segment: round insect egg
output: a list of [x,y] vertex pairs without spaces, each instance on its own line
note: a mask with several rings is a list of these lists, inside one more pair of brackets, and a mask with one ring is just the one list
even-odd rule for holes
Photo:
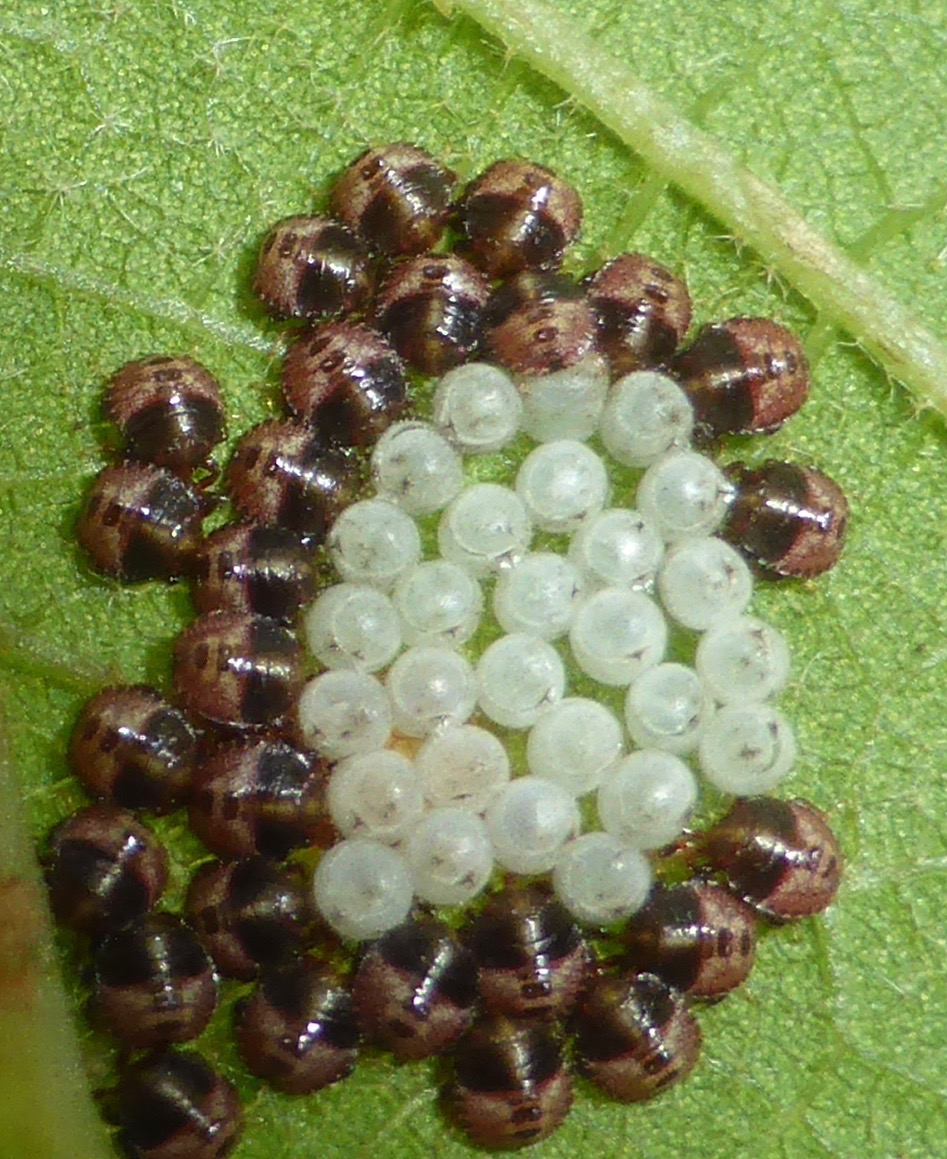
[[377,443],[372,454],[371,467],[372,478],[379,496],[390,500],[411,516],[425,516],[440,510],[461,490],[464,480],[461,459],[449,442],[429,423],[417,421],[399,422],[389,428]]
[[507,728],[526,729],[534,724],[543,710],[561,700],[566,688],[566,673],[561,659],[553,646],[540,638],[523,633],[513,633],[502,637],[487,647],[476,664],[479,709],[491,720]]
[[123,1067],[119,1075],[118,1094],[120,1131],[119,1141],[126,1154],[137,1159],[221,1159],[231,1152],[239,1140],[243,1126],[243,1114],[235,1087],[211,1068],[200,1054],[194,1051],[166,1051],[149,1054]]
[[85,704],[72,733],[69,754],[71,768],[91,796],[131,809],[146,809],[158,813],[170,812],[182,804],[190,786],[197,746],[197,732],[180,711],[171,705],[154,688],[138,685],[105,688]]
[[613,375],[617,377],[638,370],[665,364],[672,356],[690,325],[691,301],[685,282],[644,254],[624,253],[612,259],[586,280],[588,298],[596,319],[598,345],[609,359]]
[[385,679],[386,690],[391,704],[394,728],[403,735],[411,737],[424,737],[445,726],[463,724],[473,712],[477,702],[477,684],[471,663],[457,652],[434,646],[414,646],[405,650],[392,664]]
[[405,921],[412,903],[412,883],[403,857],[388,846],[364,838],[352,838],[340,842],[327,852],[317,866],[313,880],[313,895],[318,911],[331,928],[342,938],[358,941],[377,937]]
[[387,844],[397,844],[409,835],[420,821],[424,810],[424,798],[421,779],[412,762],[402,754],[389,748],[352,756],[338,762],[331,773],[327,788],[327,808],[334,824],[343,837],[363,837]]
[[670,451],[653,463],[646,471],[637,488],[637,507],[646,520],[670,543],[688,537],[713,534],[723,522],[733,493],[733,487],[722,472],[711,459],[694,451]]
[[517,874],[537,874],[551,871],[563,846],[580,832],[581,820],[577,802],[572,794],[555,782],[530,774],[517,778],[502,788],[486,810],[485,822],[496,860],[504,869]]
[[354,500],[359,484],[356,462],[341,451],[327,448],[322,436],[305,427],[289,421],[268,420],[249,430],[238,443],[227,472],[227,482],[232,501],[242,516],[251,522],[282,526],[298,533],[307,543],[320,544],[337,516]]
[[227,612],[216,612],[199,617],[178,636],[174,646],[174,687],[179,700],[190,714],[218,723],[243,728],[276,723],[286,715],[295,701],[302,683],[302,651],[292,632],[283,625],[264,617]]
[[765,797],[753,797],[736,801],[724,817],[696,838],[696,845],[709,867],[725,874],[729,886],[760,913],[774,921],[791,921],[822,912],[834,901],[841,878],[842,858],[839,843],[822,812],[806,800],[783,801]]
[[610,508],[590,517],[572,537],[567,556],[577,568],[587,590],[605,587],[624,587],[648,592],[652,590],[664,553],[664,541],[653,526],[636,511],[628,508]]
[[525,554],[514,566],[500,573],[494,590],[493,609],[497,620],[506,632],[531,634],[547,640],[553,640],[565,634],[569,629],[581,590],[578,574],[570,561],[550,551]]
[[456,1041],[472,1024],[478,995],[477,970],[473,956],[444,923],[428,918],[415,918],[383,935],[369,946],[360,961],[352,989],[357,1015],[367,1037],[402,1061],[415,1060],[441,1053]]
[[587,944],[566,910],[547,886],[535,884],[511,885],[490,898],[483,910],[468,926],[464,937],[478,964],[481,998],[486,1008],[494,1013],[523,1017],[527,1016],[556,1017],[567,1014],[576,1001],[588,977],[591,955]]
[[327,543],[330,559],[341,578],[352,583],[368,584],[388,591],[401,575],[418,563],[421,553],[420,535],[414,520],[393,504],[383,499],[367,499],[353,503],[340,514],[328,536]]
[[786,328],[768,319],[758,318],[737,318],[704,327],[691,345],[672,359],[671,370],[690,398],[694,408],[697,432],[707,439],[727,433],[769,432],[776,429],[802,406],[808,396],[810,385],[808,366],[800,343]]
[[420,821],[404,842],[403,852],[415,895],[422,902],[437,906],[466,905],[483,890],[490,877],[494,861],[490,838],[483,820],[466,809],[452,808],[436,808],[429,811]]
[[234,1009],[234,1029],[238,1053],[251,1072],[285,1094],[300,1095],[313,1093],[347,1077],[355,1067],[361,1037],[355,1014],[351,991],[333,970],[312,958],[304,957],[266,974],[252,992],[237,1003]]
[[603,829],[617,837],[625,846],[642,851],[659,849],[679,837],[696,804],[698,793],[695,778],[686,764],[671,753],[655,749],[639,749],[620,760],[610,770],[597,792],[597,810]]
[[616,461],[630,467],[645,468],[670,450],[688,446],[693,428],[693,409],[686,395],[671,377],[655,371],[636,371],[626,375],[611,386],[599,421],[599,432],[605,448]]
[[89,492],[76,528],[77,538],[97,571],[126,582],[140,582],[151,579],[176,579],[187,573],[201,542],[203,519],[206,513],[205,501],[191,486],[166,469],[148,464],[126,463],[119,466],[106,468],[97,476]]
[[141,917],[156,905],[164,890],[168,873],[166,852],[154,833],[127,811],[111,805],[97,804],[81,809],[54,828],[49,837],[46,875],[51,908],[58,922],[74,931],[96,937],[120,929]]
[[569,639],[573,657],[579,668],[593,679],[607,685],[621,687],[628,685],[643,672],[663,659],[667,644],[667,624],[657,604],[645,594],[627,588],[605,587],[582,600],[570,626]]
[[451,1113],[475,1147],[509,1150],[537,1143],[551,1136],[561,1125],[571,1108],[573,1097],[572,1077],[567,1066],[564,1045],[557,1028],[535,1021],[516,1021],[494,1017],[483,1020],[458,1042],[452,1053],[453,1071],[446,1095]]
[[407,402],[407,388],[403,363],[385,337],[366,325],[346,319],[325,324],[304,333],[289,347],[282,368],[282,393],[287,409],[296,420],[310,428],[326,443],[347,446],[371,445],[403,412]]
[[824,573],[838,562],[846,534],[849,510],[846,497],[837,484],[822,472],[787,462],[768,461],[755,468],[733,463],[727,470],[735,488],[735,496],[721,533],[764,570],[777,575],[810,578]]
[[511,489],[494,483],[475,483],[465,488],[447,506],[441,516],[438,528],[438,543],[441,556],[446,560],[464,568],[478,579],[513,565],[528,549],[533,533],[532,523],[522,499]]
[[784,688],[790,673],[790,656],[785,638],[773,627],[754,617],[738,616],[723,619],[711,626],[698,643],[695,658],[695,667],[707,691],[721,704],[736,704],[760,701],[776,696]]
[[324,798],[327,769],[320,759],[277,739],[255,737],[235,743],[225,743],[205,756],[195,773],[189,811],[190,827],[211,851],[223,857],[238,858],[257,853],[282,861],[294,849],[318,843],[324,827]]
[[638,1102],[652,1099],[683,1079],[692,1071],[699,1058],[702,1038],[698,1022],[681,994],[652,973],[639,973],[616,977],[600,976],[593,981],[573,1021],[579,1069],[610,1098],[623,1102]]
[[214,448],[224,436],[225,411],[218,381],[202,366],[188,356],[153,356],[125,364],[111,379],[106,390],[104,408],[106,416],[117,425],[123,436],[127,457],[166,468],[186,478],[196,469],[205,466]]
[[302,627],[309,650],[328,669],[346,668],[371,673],[388,666],[399,652],[402,642],[398,617],[391,600],[382,591],[364,584],[342,583],[326,587],[305,613]]
[[297,707],[298,730],[305,744],[330,760],[334,761],[383,748],[389,739],[392,726],[392,712],[389,699],[381,682],[370,674],[345,670],[337,670],[324,673],[310,680],[300,694]]
[[540,375],[525,375],[517,377],[517,386],[523,400],[523,414],[522,427],[525,433],[538,442],[566,439],[587,440],[596,431],[607,394],[608,384],[607,366],[600,355],[593,353],[562,370]]
[[502,450],[516,437],[521,423],[523,403],[511,377],[501,369],[486,363],[469,362],[450,369],[438,382],[432,402],[432,415],[435,426],[464,454],[487,454]]
[[749,703],[722,707],[709,722],[699,743],[699,764],[704,777],[719,790],[739,796],[749,796],[769,791],[789,774],[796,756],[796,744],[792,728],[784,716],[767,704]]
[[612,765],[623,755],[624,748],[621,725],[616,716],[605,706],[594,700],[567,697],[544,711],[530,730],[527,740],[526,758],[530,773],[560,785],[576,798],[596,789]]
[[192,598],[199,613],[223,611],[263,616],[288,624],[294,623],[300,610],[315,596],[316,583],[312,552],[303,545],[299,535],[285,528],[239,523],[224,526],[206,538],[197,554],[192,579]]
[[595,452],[577,440],[563,439],[548,442],[534,449],[523,462],[516,477],[515,487],[533,522],[541,530],[559,533],[572,533],[604,508],[609,492],[608,476],[603,461]]
[[458,226],[464,238],[462,245],[475,263],[492,277],[507,277],[525,269],[554,269],[560,265],[565,249],[577,237],[582,221],[582,203],[577,191],[548,168],[527,160],[505,159],[496,162],[467,185],[458,205]]
[[505,747],[493,733],[474,725],[465,724],[437,729],[424,740],[415,757],[415,771],[420,781],[425,801],[432,808],[460,807],[472,813],[482,813],[511,778],[510,760]]
[[749,568],[738,552],[722,539],[708,536],[683,539],[672,545],[664,558],[657,580],[658,593],[665,611],[680,624],[694,631],[705,631],[720,621],[743,614],[752,596],[753,582]]
[[756,937],[756,919],[748,906],[723,888],[695,879],[690,883],[673,886],[655,884],[645,905],[633,915],[621,937],[627,951],[625,962],[631,970],[652,972],[694,998],[715,998],[726,994],[746,980],[755,961]]
[[204,862],[191,877],[184,905],[185,916],[212,957],[219,972],[228,977],[246,981],[257,977],[261,969],[275,967],[302,951],[315,918],[309,889],[301,867],[293,864],[281,867],[265,857],[256,855],[238,860]]
[[445,560],[432,560],[419,563],[400,574],[392,593],[392,602],[398,616],[403,640],[407,645],[440,645],[454,648],[462,645],[473,636],[479,625],[483,609],[483,596],[479,585],[468,570]]
[[329,218],[315,216],[293,216],[277,223],[263,242],[253,282],[253,290],[270,314],[278,319],[311,318],[327,315],[361,312],[369,301],[373,286],[372,263],[364,246],[347,227]]
[[678,663],[661,663],[641,674],[629,687],[624,706],[625,721],[631,738],[639,748],[653,748],[683,756],[695,750],[712,711],[700,677],[694,669]]
[[437,244],[447,223],[451,198],[456,176],[427,153],[409,144],[399,142],[367,150],[341,173],[329,194],[332,212],[365,240],[371,249],[390,256],[423,253]]
[[468,359],[478,348],[482,335],[482,319],[489,293],[489,285],[484,275],[458,255],[427,254],[395,264],[378,290],[374,308],[375,322],[408,365],[424,375],[439,375]]
[[596,831],[583,834],[564,846],[556,862],[553,873],[553,886],[558,899],[575,920],[590,927],[605,928],[631,915],[644,904],[652,885],[652,873],[650,863],[641,852],[630,848],[620,839],[609,833]]
[[191,1040],[203,1032],[217,1005],[217,987],[212,961],[194,934],[179,918],[167,913],[148,915],[125,929],[110,934],[97,945],[93,954],[95,1015],[129,1049],[148,1049]]

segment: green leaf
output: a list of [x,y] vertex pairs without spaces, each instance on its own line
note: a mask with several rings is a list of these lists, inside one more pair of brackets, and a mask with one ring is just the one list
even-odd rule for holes
[[[124,590],[91,574],[70,538],[83,491],[108,456],[98,406],[105,377],[124,361],[155,351],[188,351],[216,372],[225,384],[233,436],[274,410],[279,337],[246,290],[259,240],[274,219],[310,208],[331,175],[369,142],[415,140],[469,176],[501,154],[529,154],[578,183],[587,209],[577,268],[631,245],[686,274],[700,321],[740,314],[772,314],[802,333],[816,367],[812,401],[777,437],[732,449],[751,458],[786,456],[819,464],[846,487],[854,512],[847,553],[837,571],[817,582],[761,589],[754,605],[788,634],[797,674],[783,704],[797,726],[802,756],[787,789],[828,809],[849,860],[839,903],[823,918],[766,936],[749,985],[703,1015],[705,1058],[684,1085],[646,1107],[610,1106],[582,1084],[569,1122],[537,1155],[622,1157],[932,1156],[944,1150],[943,1028],[947,1007],[943,899],[947,885],[947,716],[939,706],[947,634],[942,497],[947,491],[944,433],[842,334],[683,194],[664,185],[600,123],[465,19],[447,21],[428,5],[346,0],[304,8],[286,1],[7,3],[0,15],[0,87],[5,135],[0,171],[0,688],[14,766],[36,835],[79,803],[63,754],[80,701],[107,677],[166,682],[171,639],[191,615],[186,591],[154,585]],[[945,13],[935,5],[897,11],[867,0],[770,6],[736,1],[550,3],[547,8],[578,26],[764,179],[775,183],[810,223],[865,265],[920,323],[945,336],[947,230],[942,156],[947,104]],[[311,1099],[291,1100],[261,1089],[236,1064],[223,1012],[208,1033],[207,1047],[238,1080],[247,1102],[247,1132],[238,1159],[304,1159],[317,1155],[461,1156],[471,1152],[436,1112],[437,1069],[368,1058],[352,1080]],[[176,818],[161,826],[178,850],[176,889],[199,851]],[[108,1061],[101,1039],[81,1030],[94,1084]]]

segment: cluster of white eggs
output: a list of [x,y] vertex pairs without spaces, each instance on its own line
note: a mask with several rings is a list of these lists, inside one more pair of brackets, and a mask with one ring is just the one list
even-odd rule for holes
[[[550,874],[560,899],[579,921],[602,928],[637,910],[651,887],[649,852],[676,840],[696,803],[699,786],[688,760],[720,791],[742,795],[767,792],[789,772],[796,752],[792,729],[770,702],[788,680],[789,650],[777,630],[745,614],[753,588],[750,569],[735,548],[714,535],[726,513],[732,487],[712,460],[690,449],[691,405],[674,380],[653,370],[631,373],[611,386],[595,363],[532,381],[526,392],[496,367],[471,362],[447,373],[436,386],[432,420],[394,424],[376,444],[371,461],[376,496],[347,507],[330,532],[327,551],[342,582],[324,590],[304,617],[309,648],[326,670],[307,684],[299,702],[299,723],[306,742],[335,764],[328,787],[328,809],[343,839],[324,856],[313,879],[316,905],[344,938],[371,938],[403,921],[415,899],[438,906],[466,904],[483,889],[496,866],[516,874]],[[536,441],[510,487],[465,479],[464,458],[503,450],[523,429]],[[567,696],[566,668],[559,649],[566,640],[576,668],[605,686],[626,688],[623,722],[598,700]],[[586,442],[596,431],[612,459],[642,471],[634,509],[609,506],[608,465]],[[492,614],[504,633],[471,661],[465,653],[485,614],[481,581],[492,577]],[[526,774],[513,777],[507,751],[488,725],[527,731]],[[693,666],[665,661],[670,624],[698,636]],[[529,550],[535,530],[570,536],[566,553]],[[422,559],[422,534],[416,521],[437,515],[437,558]],[[580,803],[593,793],[599,828],[581,832],[592,811]]]

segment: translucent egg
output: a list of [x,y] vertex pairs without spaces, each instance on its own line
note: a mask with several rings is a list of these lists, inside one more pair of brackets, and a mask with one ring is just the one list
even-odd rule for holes
[[615,587],[602,589],[583,600],[574,617],[569,636],[573,657],[584,673],[604,684],[612,686],[626,686],[647,669],[663,660],[667,642],[667,627],[664,617],[656,603],[641,592]]
[[440,727],[450,724],[462,724],[473,713],[477,698],[477,684],[473,668],[467,660],[457,653],[440,647],[419,645],[408,649],[397,658],[387,674],[385,683],[391,707],[394,728],[405,736],[423,737]]
[[553,871],[553,884],[557,897],[577,921],[598,928],[604,928],[628,917],[643,905],[651,889],[652,877],[650,862],[639,852],[629,848],[619,839],[605,832],[589,832],[568,843],[561,851]]
[[753,589],[753,580],[747,563],[735,548],[717,537],[700,537],[681,540],[667,552],[658,576],[658,594],[667,613],[680,624],[695,631],[704,631],[720,620],[740,615],[748,605]]
[[525,729],[534,724],[542,711],[563,698],[566,682],[565,670],[561,658],[552,646],[539,638],[522,633],[513,633],[500,638],[486,649],[477,664],[478,698],[481,711],[496,723],[514,729]]
[[484,363],[467,363],[451,369],[438,383],[433,400],[433,420],[438,429],[464,454],[485,454],[499,451],[514,439],[520,427],[523,407],[522,401],[510,376],[500,368]]
[[463,469],[459,455],[450,444],[431,424],[420,421],[404,421],[392,425],[379,439],[372,453],[371,464],[372,478],[380,496],[398,505],[403,511],[412,516],[428,515],[443,508],[463,487]]
[[412,903],[413,887],[407,868],[402,857],[388,846],[362,837],[340,842],[325,854],[315,871],[312,887],[316,908],[331,928],[343,938],[354,940],[374,938],[399,925],[406,919]]
[[587,440],[596,429],[608,389],[609,375],[607,364],[601,356],[593,354],[566,368],[546,375],[519,378],[516,383],[524,405],[522,425],[526,433],[539,443],[558,439]]
[[346,668],[368,672],[374,672],[385,667],[394,659],[401,647],[401,632],[398,618],[391,600],[378,589],[363,584],[343,583],[326,588],[308,609],[303,617],[303,629],[310,652],[326,667],[332,669]]
[[510,872],[521,874],[545,873],[551,870],[566,842],[574,838],[580,832],[580,816],[575,798],[559,785],[536,776],[528,775],[512,781],[503,789],[488,809],[485,819],[496,861]]
[[298,703],[297,717],[301,735],[306,745],[333,761],[383,748],[391,734],[392,718],[390,704],[383,685],[372,675],[352,671],[341,670],[326,672],[310,680],[304,687]]
[[786,684],[790,671],[789,649],[783,636],[773,627],[756,618],[744,616],[719,620],[703,635],[698,645],[695,660],[696,669],[710,694],[725,705],[765,700],[778,694]]
[[526,757],[530,772],[558,784],[574,796],[579,797],[597,788],[606,772],[625,753],[621,726],[616,716],[605,706],[595,701],[583,698],[566,698],[544,711],[528,734]]
[[418,824],[424,809],[424,800],[420,781],[411,760],[390,748],[343,759],[334,767],[327,786],[326,803],[334,825],[344,837],[363,837],[389,844],[400,842]]
[[709,723],[699,744],[699,758],[701,770],[709,782],[722,791],[739,796],[750,796],[765,793],[775,787],[791,770],[796,754],[795,740],[791,727],[785,717],[766,703],[723,707]]
[[637,507],[646,520],[653,525],[666,542],[674,542],[688,536],[712,535],[721,524],[734,489],[722,472],[711,459],[692,451],[674,450],[661,457],[647,469],[639,484],[637,492]]
[[457,648],[471,638],[479,625],[483,609],[483,596],[479,585],[468,570],[443,560],[432,560],[418,564],[400,575],[392,592],[392,602],[400,622],[401,634],[408,645],[438,645]]
[[440,808],[432,811],[420,821],[405,843],[404,854],[416,895],[422,901],[434,905],[460,905],[471,901],[486,885],[493,868],[493,851],[484,821],[469,811],[452,808]]
[[548,552],[526,553],[517,564],[499,575],[493,597],[493,611],[500,625],[508,633],[521,632],[552,640],[566,633],[572,620],[580,591],[579,575],[573,565],[562,556]]
[[482,813],[510,779],[510,764],[505,745],[492,733],[473,724],[440,729],[424,741],[415,757],[415,767],[425,800],[430,807],[454,807],[477,813]]
[[571,533],[603,508],[608,497],[609,485],[604,463],[596,453],[577,440],[561,439],[548,442],[533,450],[521,465],[515,481],[516,492],[523,501],[535,526],[550,532]]
[[711,710],[702,683],[695,669],[676,663],[662,663],[647,670],[630,685],[625,702],[625,718],[630,736],[640,748],[657,748],[679,755],[695,751]]
[[329,533],[326,541],[332,563],[343,580],[375,586],[386,590],[391,588],[400,574],[418,562],[421,551],[419,531],[413,519],[393,504],[381,499],[369,499],[353,503],[340,514]]
[[651,591],[665,551],[663,540],[656,530],[635,510],[620,508],[611,508],[591,517],[574,535],[569,546],[568,557],[578,569],[587,588],[614,586]]
[[443,558],[467,569],[476,577],[481,578],[514,564],[527,550],[532,537],[532,525],[524,504],[512,489],[495,484],[482,483],[468,486],[447,507],[442,514],[438,528],[438,541],[440,553]]
[[597,804],[602,826],[629,847],[641,850],[657,849],[675,840],[680,834],[697,800],[697,784],[691,771],[681,759],[670,753],[654,749],[641,749],[626,756],[611,769],[598,791]]
[[686,446],[690,439],[694,424],[693,408],[686,394],[674,379],[657,371],[645,370],[630,373],[616,381],[610,389],[599,424],[600,435],[605,446],[614,459],[625,465],[638,468],[647,467],[671,449]]

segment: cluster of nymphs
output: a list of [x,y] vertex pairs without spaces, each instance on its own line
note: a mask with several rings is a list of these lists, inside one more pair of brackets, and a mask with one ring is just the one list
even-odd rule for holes
[[[267,420],[240,438],[217,496],[211,456],[225,429],[222,395],[212,375],[188,357],[152,357],[125,365],[109,383],[105,408],[124,436],[123,460],[98,476],[79,522],[79,538],[100,571],[125,581],[189,576],[199,616],[174,644],[173,697],[144,686],[108,687],[85,706],[72,738],[71,766],[96,802],[60,825],[51,836],[47,870],[55,915],[92,945],[97,1016],[127,1050],[117,1092],[122,1146],[138,1159],[219,1159],[239,1137],[240,1111],[232,1086],[194,1053],[173,1048],[200,1035],[215,1011],[219,977],[256,984],[234,1007],[238,1051],[250,1070],[286,1093],[310,1093],[349,1074],[363,1041],[410,1060],[452,1050],[449,1105],[472,1140],[487,1147],[517,1147],[549,1136],[570,1109],[574,1066],[618,1100],[647,1100],[690,1071],[701,1048],[693,1003],[721,997],[744,980],[754,959],[757,921],[805,918],[831,903],[841,870],[836,840],[814,805],[766,796],[792,769],[793,731],[772,703],[789,676],[788,648],[778,631],[747,614],[754,572],[811,578],[835,564],[848,516],[843,492],[820,471],[783,462],[721,468],[701,451],[724,434],[773,431],[806,400],[809,374],[797,339],[769,319],[738,318],[706,327],[685,347],[691,301],[681,280],[642,254],[623,254],[579,282],[559,270],[582,219],[578,193],[535,162],[500,160],[458,193],[454,175],[422,151],[402,143],[363,154],[333,184],[330,217],[293,217],[277,225],[262,247],[254,289],[276,318],[305,320],[282,364],[286,419]],[[166,885],[166,853],[135,812],[180,809],[216,859],[198,865],[181,916],[153,911]],[[709,830],[687,830],[699,794],[696,774],[737,801]],[[526,769],[513,776],[505,730],[527,730]],[[495,477],[498,452],[518,465],[511,486],[477,481],[481,467]],[[204,537],[203,520],[223,498],[238,518]],[[567,697],[565,648],[589,695]],[[593,690],[623,688],[623,722]],[[634,507],[608,504],[636,484]]]

